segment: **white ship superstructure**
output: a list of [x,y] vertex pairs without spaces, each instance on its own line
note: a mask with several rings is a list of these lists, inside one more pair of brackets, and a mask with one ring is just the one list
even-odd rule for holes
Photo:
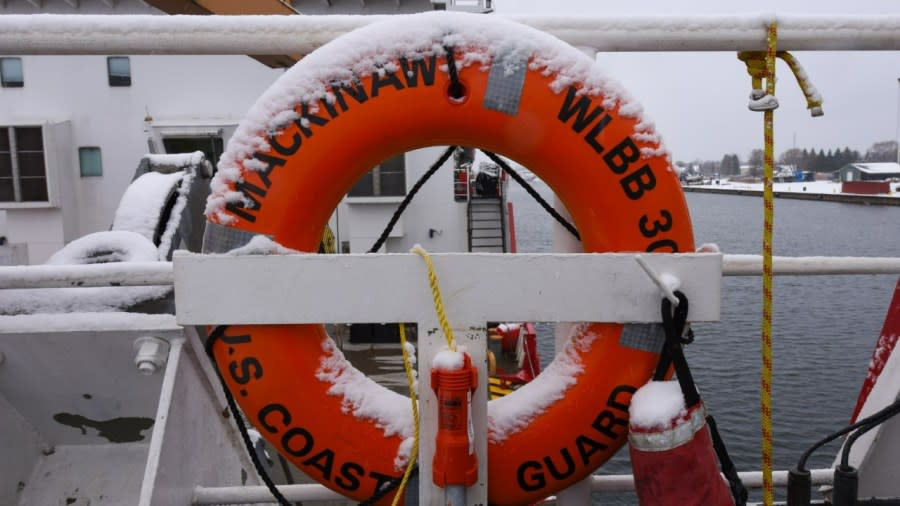
[[[290,57],[254,58],[237,55],[3,55],[4,84],[0,91],[0,234],[7,244],[0,244],[0,264],[41,264],[65,244],[86,234],[109,229],[114,213],[141,157],[147,153],[179,153],[201,150],[214,166],[238,123],[258,96],[285,70],[260,63],[289,64],[296,60]],[[341,251],[367,252],[407,191],[440,155],[439,147],[415,151],[370,175],[340,206],[331,222]],[[433,177],[437,184],[425,185],[389,237],[384,251],[405,251],[418,241],[433,250],[460,251],[467,250],[466,203],[455,203],[450,162]],[[0,3],[0,14],[57,14],[168,15],[154,5],[175,12],[267,13],[289,8],[278,2],[146,2],[135,0],[39,1],[11,0]],[[295,2],[294,9],[312,14],[382,14],[405,13],[444,8],[444,4],[425,1],[371,1]],[[443,212],[425,213],[428,203],[438,202]],[[390,122],[386,120],[382,135],[390,135]]]

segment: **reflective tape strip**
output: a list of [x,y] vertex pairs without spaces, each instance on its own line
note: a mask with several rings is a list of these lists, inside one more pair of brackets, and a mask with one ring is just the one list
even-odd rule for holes
[[507,54],[496,57],[490,69],[487,87],[483,101],[483,107],[515,116],[518,112],[521,95],[527,70],[528,60],[524,55],[516,55]]
[[[225,253],[248,244],[253,237],[265,234],[259,234],[221,225],[207,221],[205,228],[203,239],[202,252],[210,254]],[[268,237],[272,240],[272,236],[265,235]]]
[[628,439],[633,448],[641,451],[658,452],[670,450],[680,446],[691,440],[697,432],[705,426],[707,411],[702,401],[692,409],[687,419],[679,420],[675,427],[661,431],[651,432],[641,432],[632,427],[629,431]]
[[621,346],[648,352],[659,353],[661,350],[665,341],[665,332],[662,325],[657,323],[633,323],[624,325],[621,334],[619,343]]

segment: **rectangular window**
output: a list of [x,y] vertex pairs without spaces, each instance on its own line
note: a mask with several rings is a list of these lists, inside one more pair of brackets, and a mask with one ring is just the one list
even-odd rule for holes
[[44,152],[42,127],[37,126],[15,127],[0,127],[0,202],[45,202],[49,201]]
[[10,58],[0,58],[0,84],[4,87],[23,87],[24,83],[22,60],[16,57]]
[[130,61],[129,57],[115,56],[117,57],[108,57],[107,61],[108,71],[109,86],[116,87],[127,87],[131,85]]
[[207,159],[210,163],[215,171],[220,157],[223,152],[224,144],[222,136],[210,136],[201,137],[167,137],[163,139],[163,145],[166,153],[188,153],[196,151],[202,151]]
[[406,195],[405,166],[405,155],[401,154],[383,162],[367,173],[356,182],[349,192],[349,196],[353,197],[374,196],[402,196]]
[[81,177],[98,177],[102,176],[102,166],[101,151],[99,147],[79,147],[79,159],[80,173]]

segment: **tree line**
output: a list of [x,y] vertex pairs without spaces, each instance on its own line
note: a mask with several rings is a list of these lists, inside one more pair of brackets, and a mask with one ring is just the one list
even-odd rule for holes
[[[876,142],[869,147],[864,154],[846,147],[826,150],[822,149],[792,148],[781,153],[777,159],[777,164],[791,166],[800,170],[825,173],[830,173],[838,170],[846,164],[861,162],[896,162],[898,158],[898,144],[896,140]],[[710,175],[714,173],[718,173],[724,176],[741,174],[741,165],[749,166],[750,176],[761,176],[764,159],[764,153],[762,149],[753,149],[745,160],[741,160],[736,153],[725,154],[720,161],[704,161],[698,160],[688,163],[680,161],[675,164],[681,167],[698,167],[701,174]]]

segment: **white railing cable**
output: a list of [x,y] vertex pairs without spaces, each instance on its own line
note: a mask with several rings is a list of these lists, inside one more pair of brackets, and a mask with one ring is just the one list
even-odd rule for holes
[[[30,55],[37,54],[307,54],[338,36],[383,18],[379,16],[252,16],[70,15],[1,15],[0,20],[0,54]],[[712,15],[690,17],[668,16],[507,16],[512,19],[555,36],[572,45],[606,51],[734,51],[765,49],[766,27],[776,20],[779,27],[779,50],[900,50],[900,15],[882,15],[811,16],[805,15]]]
[[[89,287],[108,286],[171,286],[174,282],[172,262],[149,262],[145,263],[114,263],[76,266],[62,265],[0,266],[0,289]],[[900,257],[793,257],[777,256],[773,258],[775,275],[851,275],[874,274],[900,274]],[[762,257],[758,255],[726,254],[723,258],[723,276],[759,276],[762,270]]]

